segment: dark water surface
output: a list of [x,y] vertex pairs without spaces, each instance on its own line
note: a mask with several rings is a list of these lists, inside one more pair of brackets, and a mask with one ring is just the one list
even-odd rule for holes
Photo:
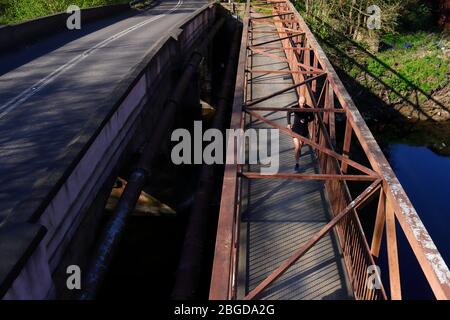
[[[450,266],[450,123],[443,124],[429,124],[415,125],[409,128],[390,128],[375,133],[393,169],[446,263]],[[400,261],[402,289],[404,298],[416,299],[433,298],[426,281],[416,280],[424,277],[402,233],[398,227],[399,245],[399,257]]]

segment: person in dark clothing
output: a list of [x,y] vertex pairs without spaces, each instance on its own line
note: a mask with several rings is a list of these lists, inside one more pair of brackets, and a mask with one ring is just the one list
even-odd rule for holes
[[[309,137],[309,132],[308,125],[314,118],[313,114],[309,112],[303,112],[287,111],[287,127],[294,132],[298,134],[307,138]],[[299,161],[301,154],[301,150],[303,146],[303,142],[297,138],[293,138],[295,153],[295,160],[296,162],[295,167],[295,171],[299,172]],[[299,108],[307,108],[305,97],[301,96],[299,100]],[[292,126],[291,122],[291,116],[294,112],[294,121]],[[295,105],[292,107],[296,107]]]

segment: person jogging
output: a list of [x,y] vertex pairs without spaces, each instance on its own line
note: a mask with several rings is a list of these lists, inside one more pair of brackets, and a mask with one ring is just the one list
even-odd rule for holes
[[[307,138],[309,137],[309,133],[308,124],[315,118],[311,112],[303,112],[287,111],[287,128],[298,134]],[[294,170],[300,173],[299,161],[301,154],[301,150],[303,146],[303,142],[298,139],[298,138],[293,137],[295,161],[296,161]],[[310,106],[306,105],[306,100],[304,96],[301,96],[299,100],[299,108],[310,108]],[[292,126],[291,122],[291,116],[294,112],[294,121]],[[293,105],[293,107],[297,107],[297,105]]]

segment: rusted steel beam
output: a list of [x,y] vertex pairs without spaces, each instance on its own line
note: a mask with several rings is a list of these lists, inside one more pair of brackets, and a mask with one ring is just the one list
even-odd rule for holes
[[[312,48],[298,47],[286,47],[280,46],[282,47],[265,46],[261,46],[260,49],[265,50],[290,50],[299,51],[304,50],[308,51],[309,50],[313,50]],[[249,46],[250,49],[253,46]]]
[[[278,34],[278,31],[274,31],[260,30],[262,31],[256,30],[253,30],[249,31],[250,33],[255,34]],[[298,31],[288,31],[286,28],[285,31],[286,29],[285,33],[298,33]]]
[[[325,95],[325,103],[323,104],[325,108],[330,108],[329,104],[328,104],[326,99],[329,97],[327,96],[328,90],[327,92],[328,84],[328,79],[325,79],[325,81],[322,89],[318,99],[317,101],[317,105],[319,105],[321,101],[323,96]],[[345,110],[343,109],[337,109],[339,110],[343,110],[344,114],[345,112]],[[324,116],[326,117],[326,113]]]
[[[230,282],[230,294],[232,299],[236,298],[237,294],[237,276],[239,260],[239,253],[240,231],[241,211],[241,204],[239,200],[236,205],[236,212],[235,225],[233,237],[234,237],[232,250],[231,251],[232,256],[231,257],[234,267],[232,271]],[[237,199],[242,199],[243,188],[242,187],[242,178],[238,178],[238,189],[236,195]],[[245,129],[245,122],[246,116],[245,112],[241,112],[241,126],[240,128],[243,132]],[[237,166],[237,172],[242,174],[243,170],[243,165],[239,164]],[[233,155],[236,156],[236,154]]]
[[268,26],[272,27],[273,25],[267,22],[263,21],[252,20],[251,23],[252,26],[255,30],[256,28],[254,27],[259,26]]
[[[329,133],[331,140],[331,144],[332,142],[333,146],[336,146],[336,135],[335,118],[335,114],[333,113],[329,113]],[[330,91],[329,103],[329,107],[332,108],[334,108],[334,95],[332,91]]]
[[300,135],[288,129],[283,127],[251,110],[246,109],[244,110],[254,117],[289,135],[294,138],[296,138],[310,146],[316,149],[337,159],[345,162],[349,165],[357,169],[366,174],[371,176],[378,177],[378,174],[370,169],[354,161],[344,157],[331,150],[320,145],[311,140]]
[[[269,8],[255,4],[252,4],[251,7],[251,9],[259,9],[266,10]],[[259,13],[261,12],[255,11],[250,11],[250,13],[255,13],[255,12]]]
[[[437,299],[450,299],[450,271],[409,199],[362,117],[325,54],[304,21],[298,12],[294,12],[294,16],[298,21],[300,28],[309,40],[320,63],[324,70],[328,72],[330,83],[342,107],[349,111],[347,114],[356,136],[366,154],[369,161],[374,169],[386,182],[386,195],[393,207],[398,221],[433,291]],[[295,7],[286,0],[286,4],[294,11]]]
[[272,15],[266,16],[250,17],[250,20],[257,20],[268,19],[279,16],[291,15],[294,13],[292,12],[285,12],[287,13],[283,13]]
[[[321,131],[324,136],[328,146],[331,150],[335,152],[336,142],[328,131],[325,125],[325,122],[320,114],[316,114]],[[315,109],[319,106],[312,91],[312,89],[309,83],[306,87],[307,89],[313,105]],[[334,103],[330,103],[330,97],[328,94],[326,97],[326,106],[332,108],[334,108]],[[334,117],[334,113],[327,113],[326,115],[328,115],[328,119],[332,119],[329,115],[333,114]],[[339,164],[335,158],[336,164],[339,168]],[[329,120],[328,124],[331,128],[331,124]]]
[[350,175],[328,174],[311,174],[289,173],[281,173],[266,175],[255,172],[243,172],[241,175],[246,178],[251,179],[282,179],[305,180],[336,180],[359,181],[373,181],[378,179],[372,176],[366,175]]
[[272,98],[276,96],[306,84],[324,75],[325,74],[321,74],[310,78],[304,81],[285,88],[275,92],[269,95],[253,100],[250,101],[245,104],[245,107],[249,107],[267,100]]
[[[350,148],[351,144],[351,140],[353,129],[349,121],[347,119],[346,124],[344,137],[343,150],[343,154],[345,157],[349,157]],[[347,166],[345,163],[341,163],[341,167],[343,172],[347,172]]]
[[285,27],[283,27],[282,30],[285,31],[296,32],[300,32],[298,31],[300,30],[291,28]]
[[265,2],[258,2],[252,3],[252,7],[254,3],[255,4],[259,6],[262,5],[271,5],[269,6],[276,4],[285,4],[285,1],[269,1]]
[[[313,61],[313,68],[318,69],[318,61],[315,56],[314,54]],[[314,93],[316,92],[317,82],[318,81],[313,81],[312,85],[312,89]]]
[[318,72],[326,72],[325,70],[308,65],[310,64],[306,64],[298,62],[296,64],[301,67]]
[[400,275],[398,255],[398,250],[396,233],[395,218],[395,213],[389,201],[386,201],[386,239],[388,258],[389,274],[390,284],[391,300],[401,300],[401,294]]
[[318,108],[310,108],[280,107],[279,108],[275,107],[247,107],[247,110],[258,111],[288,111],[298,112],[309,113],[319,113],[328,112],[341,113],[345,113],[345,110],[341,109]]
[[[250,50],[256,54],[260,54],[271,58],[282,62],[286,62],[294,65],[298,67],[303,67],[303,70],[298,70],[301,72],[299,73],[310,74],[324,74],[324,71],[320,69],[312,67],[308,67],[311,69],[307,70],[306,71],[307,68],[301,63],[294,61],[290,61],[289,59],[279,56],[272,52],[261,50],[257,48],[249,47]],[[293,72],[294,74],[296,70],[294,70]]]
[[[226,300],[231,298],[232,294],[231,285],[233,272],[232,255],[234,244],[234,236],[236,213],[236,198],[238,187],[237,174],[238,166],[231,160],[236,158],[237,151],[236,146],[231,140],[227,147],[227,164],[225,166],[222,192],[216,238],[215,251],[212,270],[209,299],[214,300]],[[243,116],[242,105],[244,101],[245,71],[247,56],[248,28],[249,28],[249,1],[247,0],[246,10],[244,16],[238,68],[237,73],[230,128],[236,129],[241,128],[242,116]],[[233,151],[229,146],[234,146]]]
[[288,61],[286,58],[276,55],[273,53],[258,49],[253,47],[249,47],[250,50],[256,54],[260,54],[268,57],[282,62],[286,62]]
[[291,25],[296,22],[296,19],[293,17],[285,16],[282,18],[275,16],[274,19],[278,18],[279,19],[284,23],[287,23]]
[[266,288],[277,279],[290,267],[297,261],[310,249],[324,236],[355,208],[372,195],[376,190],[381,181],[380,179],[377,179],[356,198],[318,232],[295,252],[290,258],[285,261],[253,290],[248,293],[244,298],[244,300],[252,300]]
[[[251,69],[247,69],[246,72],[254,73],[258,73],[277,74],[305,74],[310,75],[318,73],[322,75],[323,71],[317,72],[318,71],[313,71],[293,70],[261,70]],[[346,110],[340,109],[344,111]]]
[[377,211],[373,234],[372,239],[371,248],[371,252],[373,256],[378,257],[379,255],[384,227],[386,214],[385,209],[386,198],[383,190],[380,190],[379,200],[378,202]]
[[253,45],[250,47],[254,47],[263,45],[275,42],[286,39],[289,39],[303,34],[303,32],[298,32],[300,33],[291,35],[281,38],[276,39],[263,42],[255,44],[251,44]]
[[298,71],[302,72],[306,74],[322,74],[326,73],[323,70],[309,66],[307,66],[297,61],[293,61],[288,59],[281,56],[276,55],[274,52],[269,52],[266,50],[260,50],[260,49],[249,46],[249,50],[250,50],[256,54],[260,54],[271,58],[280,61],[289,63],[291,65],[296,65],[294,66],[303,68],[303,70],[294,70],[291,72],[296,73],[294,72]]
[[[194,195],[194,203],[191,210],[177,270],[176,275],[174,288],[172,294],[172,298],[178,300],[194,299],[198,298],[198,294],[202,272],[205,271],[204,264],[205,239],[207,234],[208,224],[210,222],[209,215],[210,200],[214,189],[216,170],[216,166],[212,165],[203,165],[200,173],[198,187]],[[232,44],[229,55],[230,58],[227,64],[222,88],[217,101],[217,110],[210,128],[222,130],[232,95],[232,90],[234,85],[235,71],[239,51],[240,28],[237,26],[234,32]]]

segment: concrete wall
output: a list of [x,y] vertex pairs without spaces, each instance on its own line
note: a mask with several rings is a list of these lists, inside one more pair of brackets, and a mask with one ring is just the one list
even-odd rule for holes
[[[20,269],[11,270],[9,279],[0,273],[0,285],[5,286],[5,281],[10,281],[9,288],[3,299],[36,299],[55,298],[57,290],[55,288],[55,272],[59,270],[59,283],[66,283],[60,278],[65,268],[61,268],[61,261],[68,251],[74,251],[79,256],[85,254],[91,244],[88,240],[73,244],[73,238],[84,239],[82,234],[88,230],[95,231],[97,219],[92,219],[86,214],[101,214],[102,208],[94,203],[100,191],[106,192],[118,169],[126,159],[126,154],[136,152],[151,132],[158,124],[158,116],[163,112],[165,100],[175,86],[177,79],[173,75],[188,56],[193,44],[207,31],[216,18],[216,5],[206,5],[173,28],[171,35],[163,38],[155,45],[144,59],[114,91],[107,102],[115,107],[93,137],[85,137],[67,151],[67,156],[73,156],[74,150],[82,149],[81,154],[77,155],[78,161],[67,175],[67,179],[61,184],[58,191],[45,205],[45,209],[40,213],[36,225],[43,225],[47,230],[45,236],[36,246],[35,250],[20,259],[24,260]],[[90,226],[83,225],[82,221],[89,221]],[[4,258],[0,250],[0,259]],[[93,206],[99,209],[93,211]],[[18,275],[11,278],[16,272]]]
[[[0,27],[0,50],[7,50],[24,45],[34,40],[62,31],[67,30],[66,23],[67,20],[70,15],[66,13],[61,13],[32,20],[18,24]],[[91,8],[81,10],[81,17],[82,23],[104,18],[116,14],[130,10],[130,6],[127,4],[120,4],[118,5],[114,5]]]

